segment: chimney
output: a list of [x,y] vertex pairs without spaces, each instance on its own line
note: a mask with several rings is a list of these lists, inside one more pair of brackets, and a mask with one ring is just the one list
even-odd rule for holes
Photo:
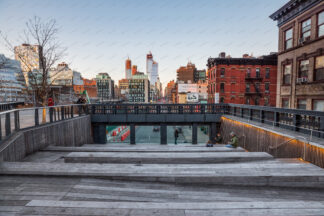
[[225,58],[226,57],[226,53],[225,52],[221,52],[219,55],[219,58]]

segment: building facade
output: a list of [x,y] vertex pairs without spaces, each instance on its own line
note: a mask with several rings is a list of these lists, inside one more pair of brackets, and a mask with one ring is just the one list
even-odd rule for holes
[[146,62],[146,73],[150,82],[150,84],[154,86],[157,81],[158,77],[159,77],[158,70],[158,64],[157,62],[153,60],[153,56],[151,52],[148,55],[147,53]]
[[130,59],[128,58],[125,63],[125,77],[126,79],[130,79],[132,75],[132,64]]
[[97,96],[99,100],[103,102],[106,101],[114,99],[114,82],[108,74],[109,73],[99,73],[96,77],[97,92]]
[[25,80],[22,72],[20,63],[19,61],[10,59],[1,54],[0,57],[0,103],[5,102],[25,102],[26,98],[26,94],[25,90],[26,86]]
[[128,81],[128,102],[139,103],[148,103],[150,100],[150,83],[148,79],[147,75],[135,75],[130,79]]
[[304,109],[311,110],[324,111],[324,1],[318,0],[291,0],[285,5],[270,16],[273,20],[278,22],[279,32],[278,70],[277,87],[278,96],[276,103],[278,107]]
[[169,82],[168,81],[166,88],[165,86],[164,96],[167,103],[171,103],[173,102],[172,99],[172,89],[175,88],[175,81],[173,80]]
[[196,69],[195,65],[190,62],[188,62],[187,66],[181,66],[177,71],[177,82],[191,83],[195,83],[196,79]]
[[245,104],[254,105],[275,106],[276,104],[277,65],[277,54],[272,54],[272,55],[255,58],[248,57],[236,58],[225,57],[213,58],[209,58],[207,63],[208,69],[208,103],[226,103]]

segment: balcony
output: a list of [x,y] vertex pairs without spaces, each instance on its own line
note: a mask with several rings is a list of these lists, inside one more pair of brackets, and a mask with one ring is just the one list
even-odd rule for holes
[[262,92],[261,94],[260,90],[255,90],[257,91],[252,92],[248,89],[246,89],[245,94],[244,92],[245,96],[252,96],[257,95],[258,96],[262,96]]
[[262,78],[261,75],[258,75],[254,77],[250,76],[252,75],[247,74],[245,77],[245,80],[248,81],[255,81],[260,80],[258,81],[263,80],[263,76]]

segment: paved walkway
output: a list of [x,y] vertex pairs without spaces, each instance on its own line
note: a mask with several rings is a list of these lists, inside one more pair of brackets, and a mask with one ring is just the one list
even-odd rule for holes
[[[295,215],[324,215],[324,170],[311,164],[295,159],[274,159],[269,154],[246,152],[242,149],[228,149],[221,146],[210,148],[188,145],[177,146],[119,145],[86,145],[82,147],[50,147],[25,158],[23,162],[5,162],[0,164],[0,215],[100,215],[141,216],[150,215],[168,216],[251,215]],[[108,158],[117,157],[127,163],[64,163],[64,158],[71,154],[82,154],[88,159],[98,154],[104,155]],[[197,163],[189,164],[174,160],[185,157],[187,160],[206,157],[224,158],[216,163]],[[130,156],[146,159],[170,157],[170,162],[165,164],[155,163],[134,163],[129,160]],[[245,157],[246,161],[234,160],[228,161],[232,156]],[[267,158],[253,159],[253,154],[262,155]]]

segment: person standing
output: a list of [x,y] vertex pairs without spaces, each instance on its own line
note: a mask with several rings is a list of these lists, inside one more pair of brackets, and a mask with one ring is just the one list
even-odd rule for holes
[[175,141],[175,145],[177,145],[177,140],[179,136],[179,132],[177,128],[176,128],[174,132]]

